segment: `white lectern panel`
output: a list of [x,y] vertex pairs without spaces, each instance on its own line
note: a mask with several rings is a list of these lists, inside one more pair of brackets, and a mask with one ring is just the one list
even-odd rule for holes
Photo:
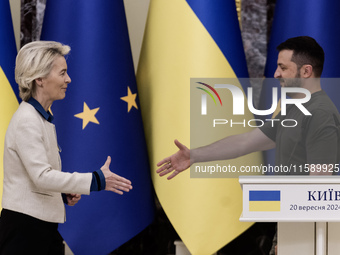
[[305,177],[301,176],[296,177],[288,176],[240,176],[239,181],[243,190],[243,212],[239,221],[274,222],[340,222],[340,176],[309,176]]
[[340,176],[246,176],[238,178],[243,190],[243,211],[239,221],[266,222],[278,222],[278,255],[336,255],[340,254],[340,244],[339,240],[340,234]]

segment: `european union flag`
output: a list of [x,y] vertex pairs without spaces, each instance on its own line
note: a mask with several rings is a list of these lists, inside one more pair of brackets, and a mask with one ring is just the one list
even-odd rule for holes
[[67,243],[75,254],[106,254],[112,251],[137,234],[153,221],[154,211],[154,206],[148,159],[141,116],[126,20],[123,1],[119,0],[112,1],[100,0],[61,0],[47,2],[42,34],[42,39],[58,41],[71,46],[71,54],[67,57],[68,71],[72,81],[67,91],[66,97],[63,101],[55,102],[52,108],[55,119],[59,143],[62,149],[61,155],[64,171],[90,172],[96,170],[103,165],[108,155],[112,156],[111,170],[116,173],[131,180],[134,188],[130,192],[120,196],[110,192],[97,192],[85,197],[74,207],[67,207],[67,222],[59,227],[61,233]]

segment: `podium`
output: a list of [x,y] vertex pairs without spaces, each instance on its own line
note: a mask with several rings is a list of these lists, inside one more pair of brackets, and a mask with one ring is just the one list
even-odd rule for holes
[[239,179],[243,192],[243,210],[239,221],[262,222],[278,222],[278,243],[277,250],[279,255],[340,255],[340,176],[240,176]]

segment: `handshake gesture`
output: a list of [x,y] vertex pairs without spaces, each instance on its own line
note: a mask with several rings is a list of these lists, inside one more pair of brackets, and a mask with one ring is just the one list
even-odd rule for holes
[[165,158],[156,165],[161,168],[157,169],[157,173],[161,176],[167,175],[167,174],[171,173],[168,177],[167,179],[170,180],[181,172],[189,168],[190,166],[193,162],[190,161],[190,151],[186,146],[182,144],[177,140],[173,141],[177,147],[178,147],[179,151],[169,157]]
[[104,165],[101,168],[105,178],[106,184],[105,190],[114,192],[118,194],[123,195],[123,191],[128,192],[132,189],[131,182],[131,181],[116,174],[110,171],[109,166],[110,168],[111,158],[109,155]]

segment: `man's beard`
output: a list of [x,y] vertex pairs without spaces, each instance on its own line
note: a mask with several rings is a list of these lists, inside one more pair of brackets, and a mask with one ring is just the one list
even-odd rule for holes
[[[302,80],[299,73],[297,73],[295,78],[282,78],[278,79],[280,80],[281,87],[292,88],[300,88],[302,85]],[[296,93],[287,93],[287,96],[294,98],[294,94]],[[282,85],[283,83],[283,87]]]
[[279,83],[285,85],[282,87],[293,87],[300,88],[302,84],[302,81],[299,73],[297,73],[295,78],[280,78],[279,81],[281,82]]

